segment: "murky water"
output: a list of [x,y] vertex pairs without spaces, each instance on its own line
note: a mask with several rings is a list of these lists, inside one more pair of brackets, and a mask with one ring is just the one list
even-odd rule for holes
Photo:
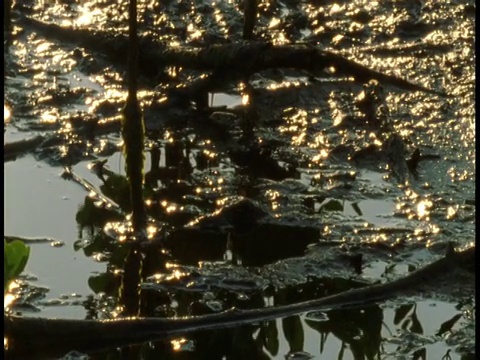
[[[183,316],[192,312],[192,305],[215,299],[222,307],[277,305],[315,298],[317,292],[301,290],[308,278],[339,277],[374,281],[406,274],[410,266],[417,267],[435,259],[452,239],[459,249],[473,245],[475,236],[474,1],[372,2],[358,0],[351,2],[261,2],[256,37],[277,45],[304,41],[327,47],[367,66],[455,96],[448,98],[384,86],[382,105],[387,108],[388,122],[405,144],[408,158],[418,149],[424,158],[417,167],[417,176],[407,172],[408,185],[401,183],[382,151],[372,151],[381,140],[370,125],[355,121],[362,85],[343,81],[309,81],[309,74],[299,71],[265,71],[250,78],[255,90],[256,115],[253,130],[244,126],[246,95],[238,83],[223,83],[207,103],[216,108],[216,114],[200,114],[189,104],[174,109],[161,107],[167,92],[161,72],[141,67],[140,94],[147,124],[157,138],[150,133],[149,148],[155,143],[162,152],[158,163],[162,171],[150,196],[150,215],[165,225],[171,234],[167,241],[177,264],[198,267],[202,274],[198,292],[189,293],[183,283],[173,283],[169,299],[149,316]],[[5,97],[5,143],[39,135],[61,134],[60,143],[5,162],[5,235],[52,239],[59,243],[32,243],[31,257],[21,284],[40,296],[19,299],[16,309],[26,316],[87,318],[94,308],[102,318],[111,311],[117,289],[108,281],[118,269],[117,249],[100,235],[113,215],[86,211],[90,190],[60,176],[67,167],[98,191],[94,201],[102,194],[122,208],[122,203],[88,167],[96,160],[107,160],[106,169],[124,175],[118,127],[100,132],[92,139],[79,130],[90,115],[113,125],[125,100],[124,59],[110,58],[98,50],[62,41],[38,31],[17,18],[13,18],[13,39],[6,56]],[[352,313],[339,311],[280,319],[272,323],[192,336],[165,344],[144,345],[144,351],[152,356],[205,358],[340,359],[406,358],[440,359],[449,351],[452,360],[474,351],[474,317],[469,313],[475,296],[462,294],[462,299],[450,294],[400,299]],[[140,1],[139,18],[141,31],[169,44],[194,46],[240,40],[242,24],[241,4],[221,1],[206,3]],[[14,10],[50,22],[102,30],[126,30],[126,5],[108,1],[29,1]],[[236,202],[241,196],[255,200],[267,220],[250,228],[235,217],[249,219],[249,212],[203,225],[229,228],[213,236],[186,226],[191,221]],[[363,272],[359,275],[336,263],[335,252],[339,245],[321,246],[339,241],[354,256],[359,246],[364,257]],[[266,288],[227,286],[217,279],[274,284],[276,301],[242,302],[258,290],[267,299]],[[200,74],[183,71],[169,80],[181,86]],[[462,313],[449,332],[438,334],[443,323]],[[146,171],[153,169],[154,152],[147,154]],[[246,141],[246,128],[254,133]],[[293,295],[281,295],[292,287]]]

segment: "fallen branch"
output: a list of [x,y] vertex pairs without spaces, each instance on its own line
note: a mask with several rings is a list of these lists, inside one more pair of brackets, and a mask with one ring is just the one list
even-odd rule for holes
[[32,138],[19,140],[4,144],[4,159],[9,159],[18,155],[22,153],[31,151],[36,148],[47,139],[43,136],[39,135]]
[[169,318],[129,318],[113,320],[75,320],[20,317],[4,316],[5,336],[14,347],[26,347],[31,354],[38,351],[55,351],[59,353],[75,349],[79,351],[97,351],[103,348],[125,346],[136,343],[170,338],[198,331],[222,329],[295,315],[309,311],[323,311],[337,309],[356,308],[388,299],[398,295],[417,290],[421,287],[432,283],[435,279],[450,273],[456,268],[471,266],[475,263],[475,247],[457,253],[452,249],[442,258],[402,278],[384,284],[372,285],[339,293],[319,299],[295,304],[251,310],[232,310],[217,314],[173,319]]
[[[31,138],[9,142],[4,144],[4,162],[13,161],[19,156],[28,153],[57,146],[65,143],[65,138],[60,132],[45,132],[45,135],[38,135]],[[107,121],[100,122],[96,120],[91,120],[86,115],[81,127],[74,128],[76,134],[85,136],[98,135],[102,135],[120,131],[121,127],[121,122],[120,118],[111,118]]]
[[355,50],[364,53],[368,53],[373,54],[377,56],[387,56],[391,57],[404,56],[410,56],[414,54],[418,57],[425,56],[428,54],[437,53],[445,53],[451,51],[453,48],[453,44],[449,43],[445,43],[441,44],[425,42],[415,42],[413,43],[409,43],[394,45],[389,44],[387,45],[376,45],[356,48]]
[[[237,79],[241,79],[259,71],[275,68],[288,68],[300,70],[317,71],[330,67],[334,67],[337,74],[352,77],[356,82],[365,83],[373,79],[385,85],[391,85],[403,90],[424,92],[443,96],[447,96],[444,92],[431,89],[391,75],[384,74],[357,63],[338,54],[305,44],[292,44],[275,46],[269,43],[261,42],[245,42],[211,45],[203,48],[183,47],[169,47],[151,37],[139,37],[139,62],[141,71],[145,74],[151,74],[159,71],[165,66],[174,66],[196,70],[211,71],[224,71],[230,74],[238,74]],[[83,46],[91,51],[97,51],[108,56],[111,61],[123,61],[124,57],[128,50],[128,40],[126,35],[87,29],[69,28],[36,20],[31,18],[21,17],[20,22],[47,37]]]

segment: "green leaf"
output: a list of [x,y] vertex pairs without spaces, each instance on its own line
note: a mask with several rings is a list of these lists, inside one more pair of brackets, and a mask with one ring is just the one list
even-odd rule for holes
[[9,283],[20,275],[24,269],[27,263],[29,256],[30,252],[30,248],[23,243],[23,242],[19,240],[15,240],[9,243],[8,244],[4,239],[4,294],[8,287]]

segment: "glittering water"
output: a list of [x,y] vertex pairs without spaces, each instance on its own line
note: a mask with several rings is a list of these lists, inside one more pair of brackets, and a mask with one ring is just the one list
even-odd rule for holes
[[[152,213],[174,230],[203,215],[226,206],[242,195],[255,200],[272,215],[271,223],[289,227],[274,231],[262,224],[250,237],[241,234],[224,241],[193,232],[174,238],[185,243],[175,254],[180,265],[203,264],[207,291],[200,296],[217,298],[221,308],[233,305],[212,290],[223,278],[250,280],[254,275],[240,264],[258,263],[259,283],[298,287],[310,277],[348,276],[334,262],[318,269],[315,259],[328,260],[323,246],[293,246],[298,225],[321,227],[313,242],[339,241],[347,246],[381,244],[403,257],[365,253],[363,277],[372,280],[383,278],[393,264],[399,276],[411,265],[418,266],[434,259],[442,245],[453,239],[460,249],[473,243],[475,232],[474,9],[472,1],[378,2],[360,1],[346,2],[261,2],[256,36],[277,45],[305,41],[333,49],[362,64],[453,95],[447,98],[385,86],[383,104],[388,110],[388,120],[404,141],[409,156],[417,149],[427,158],[419,163],[417,179],[409,174],[409,186],[400,185],[379,152],[352,162],[351,155],[381,141],[370,126],[345,120],[355,114],[355,99],[361,91],[361,85],[342,80],[309,82],[309,74],[291,71],[265,72],[251,76],[250,83],[256,87],[257,118],[254,136],[262,154],[269,154],[279,167],[267,168],[271,162],[251,163],[242,158],[246,150],[233,146],[241,142],[245,95],[240,84],[226,84],[207,102],[220,109],[206,120],[189,108],[164,110],[168,87],[145,69],[140,69],[141,99],[147,123],[158,132],[155,141],[162,153],[159,163],[165,173],[151,199]],[[14,17],[13,40],[6,56],[5,98],[4,103],[5,143],[39,135],[62,134],[62,143],[5,164],[5,235],[56,239],[65,245],[56,248],[44,243],[33,245],[25,283],[34,289],[46,286],[49,290],[22,310],[25,315],[85,318],[88,305],[109,311],[114,295],[102,281],[115,271],[115,250],[97,244],[98,239],[81,223],[79,213],[89,191],[59,176],[67,166],[98,190],[103,182],[86,167],[94,160],[107,160],[108,169],[123,175],[124,162],[119,150],[120,136],[114,125],[126,96],[124,78],[125,59],[109,58],[97,51],[40,34]],[[366,309],[376,328],[372,329],[361,313],[327,313],[328,323],[313,325],[304,316],[281,319],[245,334],[251,357],[288,358],[326,357],[359,358],[359,352],[372,359],[376,351],[383,359],[416,356],[439,360],[450,348],[452,360],[473,347],[472,319],[465,315],[454,327],[451,335],[435,335],[442,323],[466,308],[455,308],[458,297],[399,299],[379,309]],[[240,3],[221,1],[209,3],[139,1],[140,30],[171,46],[220,43],[241,40],[242,15]],[[15,9],[46,21],[101,30],[126,31],[127,5],[111,1],[67,2],[29,1]],[[78,126],[91,115],[112,126],[93,140],[79,135]],[[171,348],[200,355],[210,354],[201,337],[174,341]],[[186,315],[189,304],[199,300],[193,296],[181,301],[182,283],[164,314]],[[249,304],[256,306],[290,303],[319,296],[311,290],[281,298],[279,290],[276,301]],[[201,74],[169,69],[170,82],[181,85]],[[223,352],[235,354],[234,332],[218,336],[216,344],[228,343]],[[236,307],[246,295],[238,284],[224,290],[238,297]],[[340,323],[351,315],[353,335]],[[280,234],[287,251],[276,255]],[[153,157],[147,155],[146,170],[151,167]],[[208,271],[221,273],[209,281]],[[248,244],[240,251],[236,242]],[[255,251],[260,259],[246,256]],[[187,162],[193,169],[182,168]]]

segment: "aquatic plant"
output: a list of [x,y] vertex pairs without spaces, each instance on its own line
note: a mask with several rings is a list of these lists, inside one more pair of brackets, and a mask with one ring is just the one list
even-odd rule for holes
[[15,240],[8,243],[4,239],[4,295],[7,291],[10,283],[22,273],[26,265],[29,258],[30,252],[30,248],[23,243],[23,242],[19,240]]

